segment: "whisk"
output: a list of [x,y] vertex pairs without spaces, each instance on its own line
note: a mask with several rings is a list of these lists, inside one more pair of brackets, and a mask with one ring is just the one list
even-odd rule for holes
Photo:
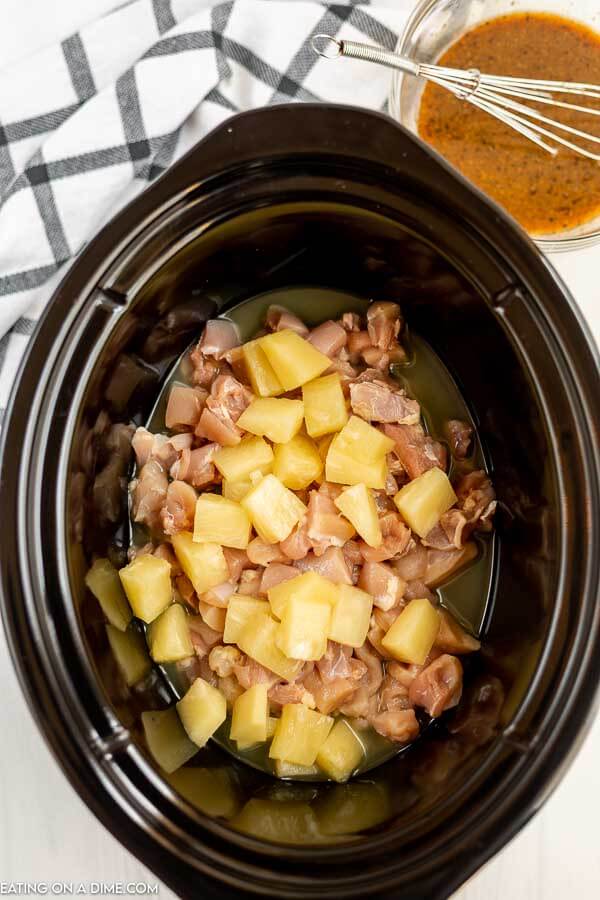
[[377,47],[357,42],[336,39],[326,34],[316,34],[311,40],[314,52],[328,60],[343,57],[353,58],[399,70],[444,87],[457,97],[495,117],[552,155],[557,155],[560,145],[582,156],[600,162],[600,153],[595,153],[570,138],[579,138],[589,143],[600,144],[600,137],[551,118],[520,101],[527,101],[600,117],[600,109],[576,104],[556,97],[571,95],[582,98],[600,100],[600,85],[520,78],[483,74],[478,69],[463,70],[416,62],[400,55]]

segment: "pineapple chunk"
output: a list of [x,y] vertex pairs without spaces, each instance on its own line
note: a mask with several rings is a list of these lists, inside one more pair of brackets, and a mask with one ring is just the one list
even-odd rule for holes
[[232,595],[226,610],[225,624],[223,638],[223,643],[237,643],[243,628],[250,618],[257,612],[261,612],[268,615],[271,610],[267,601],[258,599],[250,596],[238,595]]
[[324,467],[323,461],[314,443],[304,435],[298,434],[286,443],[276,445],[274,449],[274,457],[273,474],[288,488],[292,490],[302,490],[306,488],[320,476]]
[[271,397],[284,393],[284,389],[279,381],[260,344],[259,340],[253,340],[243,345],[242,350],[248,376],[253,389],[254,393],[261,397]]
[[264,436],[274,443],[285,443],[293,438],[301,428],[304,416],[304,406],[301,400],[267,398],[260,398],[252,402],[241,415],[237,422],[239,427],[255,435]]
[[314,571],[308,571],[296,577],[281,583],[270,589],[267,593],[270,606],[273,613],[280,620],[283,616],[289,599],[320,599],[327,600],[331,607],[338,601],[338,586]]
[[309,435],[314,438],[340,431],[348,420],[348,413],[339,375],[336,373],[318,378],[306,384],[302,388],[306,429]]
[[309,709],[302,704],[285,704],[269,751],[270,758],[306,766],[312,766],[315,762],[319,751],[326,740],[334,723],[334,719]]
[[373,496],[364,483],[360,483],[346,489],[334,502],[337,507],[355,528],[358,533],[370,547],[379,547],[383,540],[375,501]]
[[279,626],[278,622],[271,616],[262,611],[257,611],[246,622],[242,628],[237,642],[240,649],[257,662],[286,680],[291,681],[296,677],[302,666],[303,662],[288,659],[276,645],[275,641]]
[[258,535],[267,543],[276,543],[287,538],[295,526],[306,513],[306,507],[293,492],[288,489],[273,475],[269,473],[242,499],[241,504],[246,511]]
[[338,586],[338,598],[333,608],[329,633],[329,638],[339,643],[356,648],[361,647],[366,639],[370,624],[373,602],[371,595],[353,586],[342,584]]
[[228,566],[221,545],[213,543],[194,543],[191,532],[181,532],[172,536],[172,544],[178,560],[184,572],[191,582],[197,594],[200,595],[216,585],[222,584],[228,580],[230,575]]
[[436,467],[427,471],[403,487],[394,497],[394,502],[402,516],[410,527],[421,537],[425,537],[438,522],[441,516],[457,502],[457,498],[449,479],[441,469]]
[[193,806],[208,815],[229,818],[237,813],[239,806],[238,790],[234,778],[228,770],[223,768],[186,767],[172,774],[168,780],[172,787]]
[[380,431],[357,416],[353,415],[341,431],[334,442],[339,452],[343,455],[364,463],[370,463],[377,462],[394,448],[395,442]]
[[175,603],[168,608],[152,622],[147,631],[147,639],[151,655],[156,663],[168,663],[176,661],[195,655],[189,632],[188,617],[183,607],[179,604]]
[[213,461],[216,467],[223,477],[232,482],[244,480],[253,472],[257,470],[264,473],[270,470],[273,460],[273,450],[262,437],[250,436],[245,438],[234,447],[224,447],[215,454]]
[[292,597],[286,604],[276,638],[277,645],[287,657],[300,660],[319,660],[327,650],[327,643],[331,617],[331,605],[328,600],[316,596],[311,598]]
[[247,802],[237,816],[229,821],[230,826],[265,841],[296,845],[303,845],[321,843],[323,839],[319,832],[316,816],[310,805],[300,800],[273,799],[256,797]]
[[318,443],[318,450],[319,454],[325,463],[327,457],[330,446],[335,436],[334,434],[330,434],[323,437]]
[[263,467],[269,471],[253,470],[248,477],[238,481],[231,481],[227,479],[223,479],[221,487],[222,494],[225,498],[233,501],[239,503],[246,495],[264,476],[272,471],[272,465],[267,467]]
[[316,760],[319,767],[330,777],[338,782],[346,782],[364,758],[364,748],[356,735],[344,720],[338,720],[333,727],[318,753]]
[[386,784],[369,782],[351,782],[350,784],[337,786],[323,794],[316,803],[315,808],[321,832],[327,835],[346,835],[359,833],[380,824],[390,817],[392,813],[389,790]]
[[382,639],[382,645],[398,661],[416,665],[423,665],[436,639],[440,626],[440,615],[427,598],[418,598],[410,601],[400,614]]
[[246,512],[238,503],[216,494],[206,493],[200,495],[196,503],[193,538],[195,542],[219,544],[230,548],[245,549],[250,541],[251,524]]
[[278,722],[278,718],[273,716],[269,716],[267,722],[267,740],[271,739],[274,735]]
[[227,714],[226,699],[220,691],[199,677],[193,683],[183,698],[176,704],[178,713],[184,728],[192,742],[198,747],[203,747],[218,728],[225,720]]
[[159,766],[166,772],[170,774],[190,760],[197,753],[198,747],[190,741],[183,727],[174,707],[163,711],[149,711],[141,713],[141,719],[149,751]]
[[254,685],[237,698],[233,707],[230,734],[230,739],[236,741],[240,750],[245,749],[258,742],[263,742],[267,740],[267,728],[269,715],[268,686],[264,683]]
[[364,483],[368,488],[379,489],[384,489],[387,474],[387,465],[385,456],[374,462],[359,462],[356,458],[340,453],[337,444],[337,434],[329,448],[326,459],[325,474],[326,480],[335,483],[350,485]]
[[123,632],[109,623],[106,627],[107,637],[114,657],[128,686],[134,685],[148,674],[151,668],[151,663],[145,642],[141,634],[133,629]]
[[109,623],[120,631],[124,633],[133,616],[122,586],[117,569],[112,565],[108,559],[97,559],[87,573],[85,580],[86,585],[99,602],[103,612]]
[[267,357],[279,381],[283,386],[285,391],[293,390],[321,375],[331,364],[331,360],[315,348],[307,341],[294,332],[286,329],[266,336],[259,339],[260,345]]
[[316,776],[319,775],[319,769],[317,765],[308,766],[304,766],[288,762],[284,760],[275,760],[275,772],[277,777],[281,779]]
[[135,616],[148,623],[152,622],[172,601],[171,567],[168,561],[149,554],[145,554],[136,558],[128,565],[119,571],[119,576],[130,604]]

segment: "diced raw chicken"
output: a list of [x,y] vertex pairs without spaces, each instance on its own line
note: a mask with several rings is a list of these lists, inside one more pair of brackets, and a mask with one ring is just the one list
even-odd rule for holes
[[410,708],[409,696],[409,692],[407,687],[395,678],[388,671],[383,680],[379,692],[379,711],[383,712],[406,709]]
[[318,350],[325,355],[331,358],[335,357],[346,344],[348,335],[342,326],[336,322],[330,320],[321,324],[311,331],[308,337],[308,341]]
[[436,648],[446,653],[455,654],[464,654],[474,652],[480,649],[481,645],[479,641],[467,632],[446,610],[440,609],[441,619],[439,632],[434,644]]
[[306,523],[302,522],[292,530],[288,538],[280,542],[279,547],[287,559],[294,561],[298,561],[305,558],[311,549],[312,544],[307,534]]
[[242,573],[239,582],[237,592],[247,596],[257,596],[260,590],[260,587],[262,575],[262,568],[258,569],[245,569]]
[[428,599],[435,604],[435,596],[431,590],[421,581],[417,580],[408,581],[403,599],[408,602],[409,600],[419,598],[424,598]]
[[255,397],[250,390],[231,375],[218,375],[211,386],[211,391],[195,431],[197,436],[204,437],[223,446],[235,446],[241,440],[241,431],[235,424],[240,416]]
[[402,743],[408,743],[416,738],[419,733],[419,725],[413,709],[396,709],[380,713],[370,718],[370,723],[379,734],[395,742]]
[[179,431],[194,430],[199,420],[201,412],[208,395],[206,391],[200,388],[195,388],[179,384],[174,384],[170,391],[165,414],[165,425],[170,430]]
[[242,664],[242,654],[237,647],[230,645],[224,646],[220,645],[215,647],[210,651],[209,658],[209,667],[221,678],[225,678],[234,674],[234,666]]
[[198,424],[195,431],[196,435],[212,442],[215,442],[223,446],[234,446],[241,442],[241,432],[233,422],[224,419],[218,416],[211,410],[205,407],[202,413]]
[[346,541],[352,538],[355,533],[355,529],[339,512],[333,501],[327,496],[319,491],[310,491],[306,521],[306,529],[307,535],[315,552],[319,555],[329,547],[342,547]]
[[444,430],[444,434],[448,442],[451,454],[457,459],[461,460],[466,458],[469,454],[471,449],[473,434],[473,427],[469,424],[460,420],[452,419],[445,424]]
[[153,452],[152,457],[166,469],[170,469],[185,450],[191,448],[193,441],[193,435],[187,432],[170,436],[163,442],[157,444]]
[[162,543],[153,551],[153,555],[159,558],[164,559],[171,565],[171,574],[173,577],[181,574],[182,570],[170,543]]
[[342,315],[342,317],[340,321],[343,328],[348,332],[356,332],[360,330],[360,317],[357,313],[347,312]]
[[352,655],[352,649],[332,641],[328,641],[326,653],[316,662],[315,667],[323,679],[327,680],[339,677],[351,677],[353,671],[350,663]]
[[318,711],[326,715],[339,708],[351,698],[358,688],[358,683],[349,677],[335,677],[325,680],[315,668],[304,680],[304,685],[314,699]]
[[447,460],[447,455],[445,447],[426,434],[421,425],[399,425],[385,424],[382,429],[388,437],[392,438],[395,442],[394,452],[398,457],[410,479],[414,479],[430,469],[438,467],[446,472]]
[[371,346],[362,351],[362,358],[367,365],[382,372],[386,372],[389,368],[391,361],[390,353],[388,351],[375,347]]
[[281,680],[277,675],[264,667],[250,657],[246,657],[243,661],[234,666],[234,673],[241,686],[246,690],[256,684],[267,684],[269,688]]
[[270,563],[284,563],[287,559],[286,555],[282,552],[278,544],[270,544],[264,541],[260,537],[256,537],[250,541],[246,549],[247,556],[250,562],[255,565],[266,566]]
[[309,330],[305,324],[296,316],[284,307],[273,305],[268,308],[266,318],[266,326],[272,331],[291,330],[303,337],[308,336]]
[[421,672],[414,680],[409,689],[409,700],[413,705],[422,707],[434,718],[439,716],[445,711],[455,706],[459,703],[462,692],[463,668],[457,657],[448,654],[444,654],[436,659]]
[[427,549],[418,541],[413,541],[413,545],[408,545],[407,550],[402,556],[394,560],[393,566],[396,573],[399,577],[408,582],[420,580],[424,579],[427,571],[427,561],[428,563]]
[[291,565],[282,564],[277,562],[267,564],[262,574],[259,591],[260,595],[266,596],[268,590],[287,580],[291,580],[299,575],[298,569]]
[[222,609],[227,608],[231,596],[235,591],[235,584],[229,581],[213,587],[201,594],[199,599],[206,604]]
[[369,422],[396,423],[414,425],[419,423],[421,414],[419,403],[407,396],[405,391],[401,389],[394,389],[385,382],[380,380],[360,381],[350,384],[350,395],[352,408],[354,413]]
[[172,535],[184,531],[190,531],[193,527],[197,495],[194,489],[188,484],[182,481],[173,481],[168,486],[165,505],[161,512],[161,524],[165,534]]
[[378,653],[366,642],[362,647],[355,649],[354,653],[357,659],[367,667],[367,671],[361,680],[361,682],[367,689],[369,696],[376,694],[380,687],[383,679],[383,668],[381,659]]
[[196,348],[190,353],[190,361],[192,365],[192,380],[194,384],[204,388],[209,388],[219,373],[220,369],[220,364],[213,359],[205,358]]
[[224,354],[224,358],[228,364],[230,366],[234,376],[241,382],[246,383],[248,380],[247,369],[243,350],[240,345],[229,350]]
[[389,302],[372,303],[367,312],[367,328],[371,344],[376,347],[387,351],[396,344],[401,326],[401,313],[400,308],[397,304]]
[[183,573],[175,578],[175,587],[187,606],[191,608],[192,610],[197,611],[198,607],[198,598],[191,582]]
[[244,690],[237,680],[234,675],[230,675],[224,678],[218,678],[217,685],[219,690],[224,696],[226,700],[228,709],[231,709],[238,698],[244,691]]
[[207,321],[201,338],[196,348],[199,354],[205,357],[211,357],[219,360],[223,358],[226,352],[239,345],[240,343],[239,335],[236,326],[231,322],[224,319],[215,319]]
[[250,563],[245,550],[229,548],[223,547],[223,551],[229,569],[231,582],[235,583],[239,581],[242,573],[245,568],[250,568]]
[[301,703],[309,708],[314,709],[316,705],[315,699],[303,684],[296,683],[281,683],[275,685],[268,690],[268,697],[273,711],[279,711],[284,705],[292,703]]
[[208,656],[212,647],[221,642],[222,638],[222,634],[214,630],[200,619],[200,617],[190,617],[189,622],[189,630],[190,636],[195,653],[200,659]]
[[146,525],[153,530],[161,527],[160,513],[167,499],[168,478],[161,465],[153,460],[149,460],[142,468],[137,479],[131,482],[132,498],[132,514],[135,522]]
[[492,526],[491,520],[497,505],[495,491],[489,478],[484,471],[478,470],[469,473],[461,478],[454,488],[458,499],[458,507],[471,525],[476,525],[477,530],[490,530]]
[[403,663],[393,660],[387,664],[387,671],[391,676],[408,690],[416,678],[424,668],[424,666],[414,665]]
[[219,447],[217,443],[209,443],[202,447],[191,450],[185,449],[178,460],[174,463],[170,470],[170,477],[186,482],[196,488],[200,488],[215,482],[217,478],[216,470],[212,460]]
[[397,512],[389,511],[380,516],[379,520],[383,541],[379,547],[374,548],[361,541],[360,546],[361,553],[365,561],[379,562],[391,559],[403,553],[407,548],[411,540],[411,530],[402,520]]
[[303,559],[296,561],[296,567],[301,571],[313,570],[324,577],[337,584],[353,584],[352,578],[342,549],[338,547],[330,547],[322,555],[317,556],[312,552],[308,553]]
[[367,331],[359,331],[348,334],[347,342],[347,346],[350,362],[356,365],[361,359],[362,353],[368,348],[372,347],[371,340]]
[[454,548],[447,550],[427,549],[427,567],[422,582],[431,587],[435,587],[443,583],[456,571],[465,565],[477,556],[477,548],[475,543],[469,542],[461,549]]
[[374,604],[385,611],[393,608],[399,603],[405,590],[406,584],[394,571],[390,566],[380,562],[371,562],[367,561],[362,568],[358,583],[358,587],[372,595]]
[[153,434],[143,427],[138,427],[135,432],[132,439],[132,446],[134,450],[138,469],[142,468],[149,460],[154,460],[167,469],[176,461],[183,450],[190,447],[192,443],[192,435],[187,433],[169,437],[163,434]]
[[341,386],[345,397],[349,397],[350,384],[354,381],[357,375],[357,371],[347,358],[345,358],[346,351],[342,350],[338,356],[332,359],[331,364],[324,374],[339,374]]

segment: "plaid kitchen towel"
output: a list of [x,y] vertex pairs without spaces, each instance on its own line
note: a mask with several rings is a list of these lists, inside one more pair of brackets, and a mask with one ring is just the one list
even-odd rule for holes
[[208,131],[236,112],[263,105],[299,101],[341,102],[383,109],[390,84],[390,71],[348,60],[338,65],[316,57],[309,46],[312,35],[321,32],[393,48],[412,4],[411,0],[389,0],[390,6],[347,3],[323,4],[293,0],[236,0],[214,4],[208,0],[130,0],[56,45],[0,70],[0,427],[20,358],[37,321],[68,264],[102,224]]

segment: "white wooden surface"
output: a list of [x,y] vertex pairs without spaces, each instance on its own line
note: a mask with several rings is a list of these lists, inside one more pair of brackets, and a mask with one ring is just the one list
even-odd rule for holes
[[[0,683],[2,687],[0,759],[0,884],[15,881],[71,882],[132,881],[156,883],[156,879],[99,824],[71,788],[45,746],[27,710],[11,667],[3,636],[0,631]],[[579,900],[596,900],[600,895],[600,854],[598,848],[598,810],[600,803],[600,722],[598,718],[571,770],[545,807],[516,839],[456,894],[455,900],[564,900],[571,895]],[[65,35],[86,21],[119,4],[113,0],[2,0],[2,24],[0,28],[0,66]],[[600,248],[553,259],[575,296],[600,342],[600,297],[598,291]],[[174,895],[162,885],[158,892],[163,899]]]

